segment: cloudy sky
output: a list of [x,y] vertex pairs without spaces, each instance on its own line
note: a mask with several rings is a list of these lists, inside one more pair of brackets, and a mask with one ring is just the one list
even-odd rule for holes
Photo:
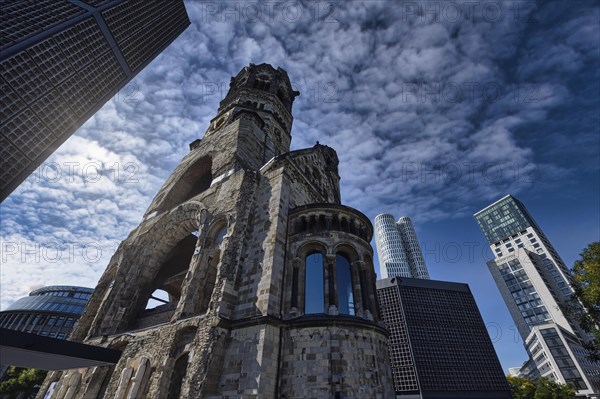
[[381,2],[368,0],[344,2],[185,2],[192,24],[174,43],[81,128],[0,206],[2,228],[1,309],[38,286],[54,284],[95,285],[117,245],[140,221],[154,194],[188,150],[188,143],[202,136],[227,89],[229,79],[248,63],[267,63],[287,69],[295,87],[302,93],[294,105],[293,150],[313,145],[317,140],[338,150],[343,201],[372,217],[383,211],[412,217],[433,279],[467,282],[474,293],[504,368],[519,366],[526,358],[512,321],[484,262],[492,257],[471,214],[509,193],[522,199],[569,266],[588,243],[600,239],[599,181],[600,147],[599,7],[593,1]]

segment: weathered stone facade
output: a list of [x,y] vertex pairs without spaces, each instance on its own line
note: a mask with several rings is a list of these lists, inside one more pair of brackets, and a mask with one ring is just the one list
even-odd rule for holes
[[[50,374],[41,393],[54,381],[59,382],[52,398],[389,398],[394,396],[387,352],[387,334],[378,317],[370,240],[373,232],[369,219],[356,210],[340,205],[338,159],[334,150],[324,145],[290,152],[293,100],[299,93],[292,90],[286,71],[264,64],[245,67],[231,82],[231,87],[203,139],[192,142],[190,151],[163,186],[148,209],[141,224],[118,247],[99,283],[71,339],[123,350],[122,358],[115,367],[100,367]],[[309,253],[322,255],[323,312],[310,314],[305,313],[305,260]],[[346,294],[350,299],[351,314],[340,314],[336,259],[348,259],[350,278]],[[148,310],[149,297],[158,289],[168,292],[169,302]]]

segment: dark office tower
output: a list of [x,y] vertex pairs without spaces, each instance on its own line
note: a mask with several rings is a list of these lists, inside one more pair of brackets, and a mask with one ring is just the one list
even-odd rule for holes
[[511,393],[484,323],[468,285],[464,284],[421,279],[395,277],[377,281],[377,293],[381,316],[389,330],[390,359],[397,398],[416,399],[511,399]]
[[150,62],[190,24],[182,0],[15,0],[1,3],[0,32],[0,201],[4,200],[25,178],[108,100]]

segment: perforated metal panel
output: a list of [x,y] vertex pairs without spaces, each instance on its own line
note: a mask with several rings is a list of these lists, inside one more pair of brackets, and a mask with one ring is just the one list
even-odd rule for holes
[[20,110],[24,108],[25,104],[17,94],[14,91],[6,81],[0,77],[0,121],[6,121],[16,114]]
[[55,40],[60,46],[62,51],[68,60],[75,69],[79,69],[93,61],[97,56],[110,50],[108,43],[100,30],[99,26],[93,18],[90,18],[56,35]]
[[0,183],[4,188],[10,181],[12,176],[16,175],[26,168],[30,161],[13,145],[2,135],[0,135],[0,167],[2,171],[0,175]]
[[142,12],[137,13],[132,11],[139,6],[140,1],[131,1],[104,12],[103,15],[110,30],[118,44],[130,68],[135,71],[146,62],[155,53],[163,47],[189,23],[185,9],[182,3],[176,2],[165,2],[158,0],[144,1],[145,6]]
[[83,0],[83,2],[94,7],[97,7],[107,3],[111,1],[112,0]]
[[0,63],[0,74],[7,82],[18,96],[28,104],[32,103],[42,96],[53,87],[47,78],[42,73],[28,54],[24,51]]
[[39,68],[41,72],[53,85],[57,85],[62,81],[73,74],[74,70],[69,62],[66,58],[53,38],[49,38],[27,50],[27,53]]
[[[0,106],[0,128],[3,144],[2,173],[0,196],[1,201],[41,162],[80,126],[146,64],[190,24],[182,0],[82,0],[22,0],[2,3],[2,17],[0,21],[0,46],[3,50],[0,62]],[[89,6],[98,8],[96,13]]]
[[115,57],[111,52],[107,52],[83,69],[79,76],[85,81],[87,86],[90,91],[89,95],[96,101],[98,101],[117,87],[117,84],[125,78],[125,74],[120,67]]
[[3,49],[20,41],[76,16],[82,14],[86,11],[66,0],[28,0],[26,1],[20,1],[6,2],[2,4],[2,18],[0,18],[0,49]]
[[81,76],[81,71],[63,82],[58,89],[63,98],[73,111],[75,116],[78,117],[85,114],[93,106],[94,102],[88,87],[85,83],[84,79]]
[[54,142],[56,138],[36,114],[30,108],[26,108],[25,110],[0,127],[1,135],[8,140],[31,160],[35,159],[39,153]]
[[76,118],[71,109],[57,91],[58,90],[53,90],[34,104],[33,104],[32,108],[36,114],[45,124],[51,132],[62,132],[67,130],[76,122]]

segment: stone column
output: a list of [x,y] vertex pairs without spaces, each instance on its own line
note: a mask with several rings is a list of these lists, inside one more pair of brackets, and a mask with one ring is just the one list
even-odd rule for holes
[[[116,399],[124,399],[126,394],[129,383],[133,374],[133,367],[125,367],[121,372],[119,382],[115,396]],[[132,359],[127,359],[127,363],[128,365]]]
[[139,360],[139,364],[137,369],[135,373],[131,379],[131,385],[127,399],[138,399],[138,394],[142,388],[146,371],[149,365],[149,359],[143,355]]
[[300,274],[302,259],[297,257],[292,260],[290,269],[291,275],[288,281],[290,281],[290,292],[291,290],[290,306],[289,310],[291,314],[297,315],[298,309],[302,307],[300,300],[304,300],[304,295],[303,291],[304,287],[300,285]]
[[306,269],[305,258],[296,258],[299,259],[298,280],[299,287],[298,290],[299,295],[298,296],[298,309],[303,315],[305,312],[305,298],[306,276]]
[[377,307],[376,296],[376,277],[372,265],[365,272],[367,284],[368,297],[370,308],[370,312],[372,316],[376,321],[380,319],[379,314]]
[[325,288],[325,299],[326,311],[328,314],[337,315],[338,313],[338,303],[337,286],[335,269],[336,263],[336,255],[329,254],[325,256],[324,278]]
[[327,215],[325,216],[326,222],[326,229],[327,231],[331,231],[333,228],[333,218],[331,215]]
[[353,292],[354,301],[355,315],[362,317],[364,312],[367,310],[363,301],[362,290],[361,275],[360,271],[364,268],[364,261],[353,261],[350,266],[352,282]]
[[188,271],[182,287],[181,297],[177,305],[177,309],[171,320],[176,320],[194,314],[197,302],[199,301],[199,295],[200,291],[197,287],[202,286],[207,277],[208,259],[208,250],[201,247],[199,238],[199,240],[193,256],[192,257]]

